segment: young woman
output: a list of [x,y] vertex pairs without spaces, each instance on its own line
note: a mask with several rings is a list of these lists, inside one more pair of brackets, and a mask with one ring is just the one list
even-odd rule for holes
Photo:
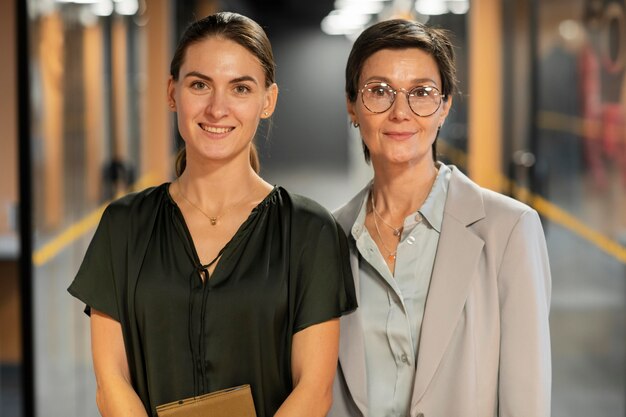
[[178,127],[186,145],[177,162],[177,180],[120,199],[107,207],[77,276],[68,291],[86,304],[91,317],[93,359],[97,383],[97,404],[103,416],[153,416],[158,405],[243,384],[250,384],[258,416],[324,416],[330,407],[333,376],[337,359],[340,314],[355,308],[355,297],[347,258],[345,237],[330,214],[316,203],[266,183],[258,174],[258,162],[252,142],[260,120],[272,116],[277,98],[272,51],[264,31],[253,21],[235,13],[218,13],[191,24],[182,37],[171,64],[171,74],[167,90],[170,108],[177,113]]

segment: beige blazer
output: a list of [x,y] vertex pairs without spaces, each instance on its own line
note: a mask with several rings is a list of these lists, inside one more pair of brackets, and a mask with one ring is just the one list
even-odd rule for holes
[[[410,417],[550,417],[551,372],[550,338],[548,321],[551,287],[551,280],[545,239],[539,217],[533,209],[517,201],[478,186],[452,166],[452,172],[445,207],[442,227],[424,314],[410,410]],[[381,417],[368,414],[367,378],[377,378],[366,374],[361,314],[358,310],[341,318],[341,330],[339,362],[330,417]],[[367,187],[334,214],[348,236],[360,209]],[[359,298],[359,258],[353,239],[349,239],[352,269]]]

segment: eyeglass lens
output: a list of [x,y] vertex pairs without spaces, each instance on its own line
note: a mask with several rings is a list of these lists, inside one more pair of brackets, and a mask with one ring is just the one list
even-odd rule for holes
[[407,97],[410,108],[416,115],[424,117],[429,116],[436,112],[441,103],[442,97],[436,88],[429,86],[419,86],[409,91],[395,90],[386,83],[367,83],[362,91],[362,99],[363,103],[367,109],[374,113],[381,113],[387,111],[392,105],[396,98],[397,93],[404,93]]

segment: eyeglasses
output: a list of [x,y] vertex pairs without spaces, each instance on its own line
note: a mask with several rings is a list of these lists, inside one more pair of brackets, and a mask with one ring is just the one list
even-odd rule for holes
[[445,95],[442,95],[437,88],[430,86],[418,86],[408,91],[405,89],[395,89],[385,82],[372,82],[365,84],[361,92],[362,103],[371,113],[382,113],[387,111],[394,103],[397,93],[401,92],[405,94],[410,108],[417,116],[424,117],[430,116],[438,110]]

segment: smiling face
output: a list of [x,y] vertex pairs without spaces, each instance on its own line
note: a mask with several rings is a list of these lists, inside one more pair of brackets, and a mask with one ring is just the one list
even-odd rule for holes
[[432,145],[436,138],[438,127],[442,125],[449,111],[452,101],[450,97],[431,115],[426,117],[417,116],[410,108],[404,91],[409,91],[419,86],[435,87],[440,91],[442,90],[440,73],[435,60],[430,54],[418,48],[406,49],[383,49],[371,55],[364,63],[359,79],[359,89],[367,83],[385,82],[398,91],[394,102],[389,110],[381,113],[373,113],[364,106],[360,91],[354,102],[347,101],[348,112],[352,120],[360,124],[360,132],[363,140],[368,149],[375,168],[384,164],[433,164]]
[[217,37],[211,37],[190,45],[186,50],[177,81],[170,77],[168,88],[168,96],[177,113],[179,131],[186,144],[187,164],[215,161],[228,162],[235,159],[248,161],[250,145],[257,129],[260,118],[267,118],[274,112],[277,96],[277,87],[274,83],[267,88],[263,69],[258,59],[244,47],[233,41]]

